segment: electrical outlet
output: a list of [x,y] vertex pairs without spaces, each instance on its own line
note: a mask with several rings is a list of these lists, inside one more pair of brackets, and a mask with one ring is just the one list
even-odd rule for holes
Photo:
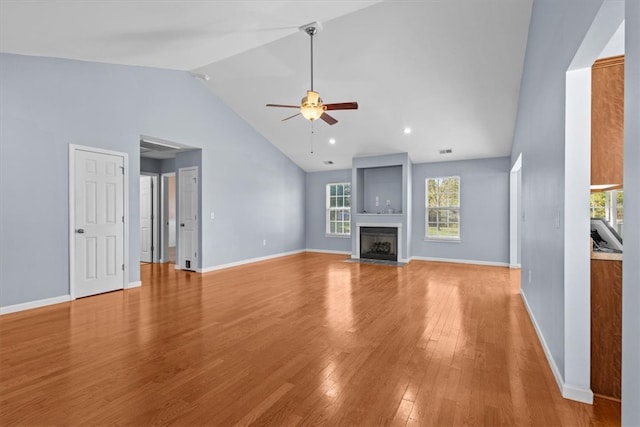
[[266,246],[267,242],[266,239],[263,239],[263,246]]
[[213,220],[215,219],[215,214],[212,210],[212,212],[210,212],[210,219]]

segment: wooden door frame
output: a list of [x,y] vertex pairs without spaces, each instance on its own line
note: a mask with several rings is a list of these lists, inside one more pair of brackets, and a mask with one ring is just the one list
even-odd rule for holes
[[75,255],[76,251],[75,244],[75,167],[76,151],[82,151],[117,156],[123,158],[124,171],[123,178],[123,199],[124,217],[123,260],[124,264],[123,281],[123,289],[127,289],[129,270],[129,229],[128,225],[129,219],[129,172],[128,153],[87,146],[73,144],[69,144],[69,162],[68,166],[69,176],[69,275],[69,292],[71,300],[76,299],[75,264]]
[[140,177],[147,176],[151,177],[152,187],[152,204],[151,208],[153,217],[152,224],[152,254],[151,263],[160,263],[160,251],[158,247],[159,237],[160,235],[158,231],[160,225],[159,202],[160,185],[157,183],[160,179],[160,174],[151,172],[140,172]]

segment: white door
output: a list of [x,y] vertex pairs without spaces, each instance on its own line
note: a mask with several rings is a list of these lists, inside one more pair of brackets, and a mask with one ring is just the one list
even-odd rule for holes
[[145,262],[153,262],[153,249],[154,244],[153,239],[154,232],[153,227],[153,185],[152,176],[140,176],[140,246],[141,250],[140,257],[140,261]]
[[124,288],[124,157],[115,155],[79,150],[75,150],[74,185],[74,275],[72,284],[75,297],[82,297]]
[[198,230],[197,215],[198,207],[198,168],[195,167],[179,169],[179,192],[178,196],[179,204],[179,248],[180,268],[188,270],[194,270],[197,268]]

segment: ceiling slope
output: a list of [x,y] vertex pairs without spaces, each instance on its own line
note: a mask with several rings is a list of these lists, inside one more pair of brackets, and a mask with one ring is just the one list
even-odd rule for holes
[[[204,84],[260,133],[306,171],[349,168],[353,156],[408,152],[415,163],[503,156],[510,155],[532,0],[364,1],[180,1],[164,0],[26,1],[0,0],[0,51],[5,52],[194,71],[211,76]],[[264,107],[268,103],[298,104],[309,87],[309,37],[297,27],[317,20],[324,26],[315,39],[315,87],[326,103],[358,101],[359,110],[331,112],[339,122],[332,127],[323,122],[311,123],[299,117],[284,122],[280,121],[296,111]],[[401,130],[409,125],[413,132],[406,136]],[[442,149],[452,149],[450,154],[440,155]]]
[[[510,154],[531,9],[531,1],[492,0],[454,1],[386,1],[324,23],[323,28],[314,38],[314,83],[325,103],[359,101],[359,110],[330,112],[339,122],[332,127],[321,121],[312,124],[300,117],[281,122],[293,113],[290,109],[265,108],[266,103],[298,104],[309,87],[309,36],[300,32],[232,57],[201,67],[197,71],[212,76],[206,85],[242,117],[294,161],[307,171],[350,168],[353,156],[408,152],[415,163],[506,156]],[[452,149],[452,154],[439,155],[441,149]],[[408,136],[402,132],[407,125],[413,129]],[[334,145],[328,143],[330,138],[337,140]],[[334,161],[330,167],[324,163],[328,160]]]

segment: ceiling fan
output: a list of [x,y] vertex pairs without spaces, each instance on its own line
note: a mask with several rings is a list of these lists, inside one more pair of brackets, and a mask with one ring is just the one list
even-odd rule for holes
[[314,92],[313,79],[313,38],[319,28],[315,27],[320,24],[314,22],[300,28],[310,36],[311,78],[311,85],[310,90],[307,90],[307,94],[301,101],[301,105],[266,104],[267,107],[294,108],[300,109],[300,112],[286,118],[281,121],[285,121],[295,117],[301,115],[306,119],[312,121],[319,119],[324,120],[328,125],[333,125],[338,122],[335,118],[326,113],[326,111],[337,110],[353,110],[358,109],[358,102],[349,102],[324,104],[318,92]]

